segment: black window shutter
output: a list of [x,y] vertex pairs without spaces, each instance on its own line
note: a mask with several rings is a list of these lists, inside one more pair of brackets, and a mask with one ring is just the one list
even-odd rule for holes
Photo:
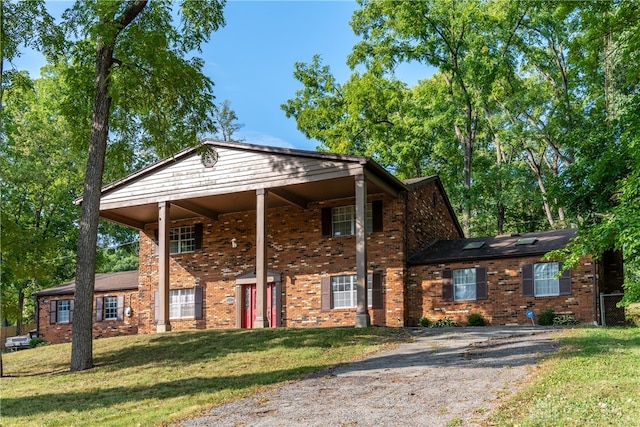
[[331,278],[328,276],[323,276],[321,279],[321,311],[325,312],[328,311],[332,308],[331,287]]
[[322,233],[322,237],[332,237],[332,208],[322,208],[321,211]]
[[123,321],[124,319],[124,295],[119,295],[117,298],[117,320],[119,321]]
[[103,321],[103,306],[104,298],[102,297],[97,297],[96,300],[96,322],[100,322]]
[[194,225],[195,249],[197,251],[202,250],[203,246],[203,225],[202,223],[198,223]]
[[379,232],[383,231],[383,204],[382,200],[372,201],[372,232]]
[[371,303],[372,305],[372,309],[379,309],[383,308],[383,302],[382,279],[382,273],[378,272],[374,272],[372,276],[372,299]]
[[[571,270],[567,268],[562,274],[559,280],[559,295],[571,295]],[[559,263],[559,269],[563,268],[562,267],[562,263]]]
[[522,267],[522,296],[534,296],[534,287],[533,268],[533,264],[524,264]]
[[442,299],[445,301],[451,301],[454,299],[453,284],[453,275],[451,269],[446,269],[442,271]]
[[70,299],[69,305],[70,305],[69,320],[70,324],[73,320],[74,308],[74,299]]
[[194,301],[195,299],[194,316],[197,321],[198,320],[202,319],[203,315],[203,288],[200,286],[196,286],[195,289],[194,293],[195,291]]
[[57,301],[55,300],[51,301],[50,302],[50,324],[54,324],[57,323]]
[[159,291],[154,291],[154,322],[156,323],[158,322],[159,314]]
[[484,267],[476,267],[476,300],[484,300],[488,299],[488,292],[487,269]]
[[154,231],[154,255],[158,255],[159,253],[159,231],[160,230],[156,229]]

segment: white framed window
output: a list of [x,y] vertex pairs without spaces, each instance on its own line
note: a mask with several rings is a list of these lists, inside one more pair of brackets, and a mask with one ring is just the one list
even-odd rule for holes
[[[333,307],[337,309],[342,308],[355,308],[357,305],[357,275],[331,276],[331,288]],[[367,292],[368,306],[372,306],[372,274],[367,274]]]
[[116,296],[108,296],[104,298],[104,320],[117,320],[118,301]]
[[468,268],[466,269],[454,269],[453,272],[454,296],[454,300],[458,301],[461,300],[476,300],[476,268]]
[[177,254],[195,251],[195,229],[194,225],[188,225],[184,226],[170,228],[169,245],[170,254]]
[[559,280],[557,277],[559,270],[559,263],[555,262],[549,263],[538,263],[533,265],[534,294],[536,297],[545,296],[556,296],[560,295],[560,287]]
[[195,288],[187,288],[185,289],[178,289],[170,290],[170,319],[191,318],[195,318]]
[[70,300],[58,300],[57,303],[57,323],[70,323],[70,313],[71,307]]
[[[332,235],[334,236],[355,235],[355,205],[350,205],[348,206],[332,207]],[[367,203],[366,206],[365,231],[370,234],[373,230],[373,212],[372,203]]]

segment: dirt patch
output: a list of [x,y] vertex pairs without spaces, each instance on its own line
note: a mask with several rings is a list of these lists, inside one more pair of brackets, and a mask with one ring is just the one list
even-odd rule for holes
[[482,328],[408,329],[416,337],[413,342],[400,344],[397,348],[381,352],[364,359],[303,380],[286,384],[238,401],[212,408],[205,416],[182,421],[179,425],[188,426],[443,426],[448,423],[467,426],[479,425],[494,410],[500,399],[509,396],[521,386],[527,374],[528,367],[540,361],[543,355],[557,350],[557,343],[553,338],[553,330],[530,327],[486,327]]

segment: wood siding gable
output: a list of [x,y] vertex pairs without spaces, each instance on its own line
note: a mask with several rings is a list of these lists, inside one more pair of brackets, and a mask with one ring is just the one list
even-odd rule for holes
[[124,185],[106,191],[101,198],[101,210],[159,202],[224,194],[319,181],[356,175],[362,173],[362,165],[354,161],[345,161],[290,155],[279,153],[257,152],[222,147],[217,148],[219,157],[218,162],[212,167],[207,168],[202,164],[200,155],[195,152],[176,161],[165,165]]

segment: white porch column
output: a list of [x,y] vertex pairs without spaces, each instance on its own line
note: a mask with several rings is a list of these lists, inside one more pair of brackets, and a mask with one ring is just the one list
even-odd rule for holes
[[169,289],[170,285],[169,272],[169,245],[170,223],[170,202],[158,202],[158,243],[159,247],[158,276],[159,281],[158,298],[158,307],[159,309],[157,327],[157,332],[166,332],[171,330],[169,310]]
[[254,328],[262,328],[269,327],[269,319],[266,315],[267,309],[267,300],[266,296],[267,282],[267,248],[266,244],[267,234],[267,227],[266,223],[267,215],[266,200],[268,191],[265,189],[259,189],[255,191],[257,196],[256,205],[256,299],[256,316],[254,324]]
[[357,298],[357,302],[355,324],[356,327],[366,327],[370,326],[370,317],[368,312],[367,289],[367,256],[366,223],[367,187],[364,175],[357,175],[355,178],[355,224],[356,249]]

